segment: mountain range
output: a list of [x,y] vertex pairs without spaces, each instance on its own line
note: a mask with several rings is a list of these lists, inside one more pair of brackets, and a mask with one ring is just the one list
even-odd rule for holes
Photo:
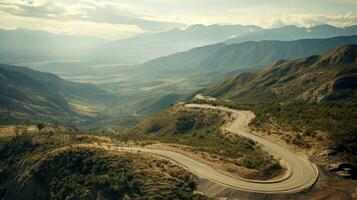
[[112,41],[93,37],[55,34],[43,31],[36,31],[23,29],[9,30],[0,30],[0,59],[1,63],[16,64],[21,63],[67,61],[76,61],[117,64],[135,64],[147,61],[161,56],[165,56],[197,47],[215,44],[221,42],[227,44],[240,43],[248,41],[278,40],[285,41],[316,38],[327,38],[331,37],[357,35],[357,26],[353,26],[342,28],[326,25],[321,25],[308,28],[292,26],[284,26],[279,28],[265,29],[256,26],[250,25],[245,26],[241,25],[194,25],[184,29],[174,29],[162,32],[140,34],[131,38]]
[[278,28],[267,29],[263,29],[259,31],[242,34],[233,38],[229,39],[223,42],[227,44],[239,43],[249,41],[275,40],[287,41],[292,40],[306,39],[323,38],[327,38],[339,36],[346,36],[357,35],[357,26],[351,26],[343,28],[336,27],[331,25],[323,24],[324,25],[319,25],[307,28],[305,27],[299,27],[291,25]]
[[184,30],[176,28],[169,31],[156,33],[149,33],[141,34],[135,37],[127,39],[110,42],[99,46],[95,49],[94,48],[95,55],[109,59],[113,58],[115,55],[118,59],[131,60],[135,60],[138,62],[142,62],[162,56],[168,55],[179,52],[188,50],[192,48],[221,42],[233,36],[250,33],[262,30],[262,28],[255,26],[229,25],[211,25],[207,26],[203,25],[193,25]]
[[[326,39],[306,39],[290,41],[252,41],[235,44],[218,43],[192,49],[188,51],[174,54],[149,61],[139,65],[123,66],[119,67],[113,66],[100,68],[100,76],[119,75],[119,79],[115,77],[98,86],[109,91],[116,92],[117,97],[90,84],[83,84],[66,81],[52,74],[39,72],[27,68],[5,65],[1,65],[1,82],[0,101],[2,109],[2,121],[8,123],[16,121],[36,120],[77,122],[87,117],[92,117],[104,112],[111,106],[110,113],[126,113],[146,114],[160,111],[175,102],[200,89],[205,88],[214,82],[229,76],[251,70],[255,70],[275,64],[275,65],[288,62],[284,60],[296,59],[325,53],[339,46],[350,44],[357,44],[357,36],[340,36]],[[191,32],[190,36],[213,29],[223,31],[219,34],[222,38],[240,28],[251,33],[263,31],[258,27],[244,26],[201,26],[197,25],[184,30],[177,30],[173,32]],[[78,68],[68,64],[69,73],[73,73]],[[204,36],[213,40],[218,38],[212,33]],[[79,80],[83,80],[87,77],[85,73],[80,75]],[[97,78],[99,72],[91,72],[91,76]],[[117,101],[119,96],[125,99],[125,103]],[[60,61],[54,68],[61,69],[62,65]],[[46,49],[46,44],[42,47],[34,47],[42,50]],[[89,66],[83,67],[85,71],[90,72]],[[242,76],[251,76],[244,73]]]
[[165,57],[158,58],[147,62],[140,66],[146,73],[150,72],[163,74],[164,73],[189,74],[214,72],[221,73],[238,70],[263,67],[274,63],[282,59],[294,59],[324,53],[339,46],[349,44],[357,44],[357,36],[342,36],[325,39],[307,39],[291,41],[271,41],[249,42],[227,45],[223,43],[196,48],[185,52],[175,54]]
[[[292,41],[271,41],[249,42],[227,45],[222,43],[196,48],[186,52],[174,54],[170,56],[158,58],[140,65],[133,66],[105,68],[109,74],[125,74],[129,81],[121,82],[114,82],[107,85],[108,86],[118,88],[117,91],[128,88],[128,83],[134,83],[129,86],[131,87],[133,94],[146,94],[140,97],[141,100],[131,108],[135,110],[135,113],[151,113],[159,111],[171,104],[190,96],[218,81],[231,76],[249,71],[254,71],[268,67],[276,63],[284,62],[284,60],[298,59],[304,57],[322,54],[340,46],[350,44],[357,44],[357,36],[343,36],[339,37],[324,39],[307,39]],[[142,86],[150,83],[150,89],[146,91],[142,91]],[[171,98],[173,94],[180,94],[180,98],[176,98]],[[138,98],[133,98],[130,102],[135,102]]]

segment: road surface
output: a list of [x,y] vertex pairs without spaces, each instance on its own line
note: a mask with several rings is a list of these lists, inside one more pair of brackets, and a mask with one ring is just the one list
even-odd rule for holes
[[319,176],[319,172],[315,165],[308,160],[308,158],[298,155],[286,149],[271,141],[253,134],[249,133],[247,127],[251,119],[254,118],[254,114],[249,111],[240,111],[223,107],[217,107],[209,105],[193,104],[187,104],[186,107],[196,108],[217,109],[232,112],[235,116],[235,120],[225,126],[226,130],[251,139],[261,144],[265,150],[272,155],[281,159],[287,169],[287,172],[285,176],[280,178],[265,181],[255,180],[251,180],[234,177],[216,170],[206,164],[197,161],[184,155],[178,153],[165,150],[153,149],[137,147],[109,147],[112,148],[116,148],[116,150],[129,151],[139,151],[157,155],[168,159],[186,168],[187,170],[201,178],[207,179],[213,182],[232,188],[243,191],[261,193],[296,193],[309,188],[316,182]]

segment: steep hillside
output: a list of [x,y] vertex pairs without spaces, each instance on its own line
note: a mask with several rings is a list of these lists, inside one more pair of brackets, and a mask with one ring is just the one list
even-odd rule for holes
[[[223,105],[241,109],[251,110],[257,115],[250,126],[266,133],[265,137],[271,137],[275,140],[280,141],[302,148],[312,148],[318,156],[325,149],[335,149],[337,156],[327,159],[339,159],[343,161],[349,161],[357,165],[357,139],[356,135],[357,127],[357,105],[357,45],[347,45],[335,49],[325,54],[291,61],[280,61],[267,69],[256,72],[244,73],[217,83],[206,89],[203,94],[231,100],[223,101]],[[326,163],[337,162],[333,160]]]
[[149,71],[152,70],[175,71],[181,71],[195,69],[196,67],[200,67],[203,62],[211,57],[215,57],[215,54],[226,47],[226,45],[222,43],[211,45],[195,48],[185,52],[175,54],[165,57],[161,57],[147,62],[143,64],[144,69]]
[[342,28],[337,27],[325,24],[326,25],[319,25],[312,27],[308,28],[304,27],[297,27],[292,25],[288,26],[284,26],[279,28],[268,29],[264,29],[260,31],[243,34],[233,38],[226,40],[225,43],[228,44],[239,43],[249,41],[275,40],[280,40],[285,41],[292,40],[305,39],[322,38],[326,38],[340,36],[349,36],[357,34],[357,26],[353,26]]
[[313,56],[296,60],[288,61],[280,61],[265,70],[255,72],[244,73],[232,78],[227,79],[206,89],[203,93],[210,96],[238,99],[262,99],[266,98],[277,99],[296,99],[305,100],[310,102],[329,101],[343,99],[351,99],[356,100],[357,76],[357,45],[348,45],[333,50],[320,56]]
[[116,102],[116,98],[92,85],[71,82],[60,79],[57,75],[35,71],[25,67],[20,67],[5,65],[0,65],[0,89],[1,123],[23,123],[31,121],[41,121],[67,123],[74,119],[79,120],[81,116],[92,116],[101,111],[107,106]]
[[156,72],[161,69],[161,73],[179,73],[183,74],[206,73],[214,71],[218,73],[256,67],[261,67],[278,61],[282,59],[294,59],[324,53],[339,46],[349,44],[357,44],[357,36],[349,36],[347,37],[340,37],[325,39],[311,39],[291,41],[273,41],[247,42],[238,44],[226,45],[224,43],[202,47],[196,48],[186,52],[175,54],[169,56],[156,59],[143,64],[141,67],[144,72]]

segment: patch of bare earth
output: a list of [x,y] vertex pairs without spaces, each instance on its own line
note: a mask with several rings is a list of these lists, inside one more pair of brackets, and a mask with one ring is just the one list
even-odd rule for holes
[[304,194],[298,195],[298,200],[350,200],[357,199],[357,182],[352,180],[343,180],[338,178],[327,176],[322,178],[322,179],[315,190],[307,194]]
[[325,133],[318,132],[313,136],[304,136],[300,133],[302,140],[308,144],[308,147],[303,147],[292,143],[291,141],[298,133],[283,130],[275,123],[269,123],[271,124],[266,124],[261,128],[250,127],[252,133],[256,134],[275,142],[283,147],[302,155],[307,155],[314,163],[320,167],[320,178],[312,190],[305,194],[300,193],[293,196],[291,199],[305,200],[342,200],[357,199],[357,180],[351,180],[337,177],[337,176],[327,170],[328,164],[341,162],[344,160],[337,155],[327,155],[322,152],[328,149],[331,144],[327,138]]

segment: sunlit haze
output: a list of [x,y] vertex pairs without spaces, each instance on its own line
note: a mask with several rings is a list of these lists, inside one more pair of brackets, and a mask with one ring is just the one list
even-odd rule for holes
[[51,0],[1,0],[0,5],[0,28],[9,29],[24,28],[34,30],[43,30],[55,33],[61,33],[104,38],[113,40],[131,37],[141,33],[166,31],[175,28],[185,28],[194,24],[202,24],[206,25],[215,24],[232,24],[255,25],[266,28],[279,27],[286,25],[292,25],[308,27],[320,24],[329,24],[341,27],[357,24],[357,1],[353,0],[240,0],[223,0],[219,1],[213,0],[133,0],[63,0],[59,1]]

